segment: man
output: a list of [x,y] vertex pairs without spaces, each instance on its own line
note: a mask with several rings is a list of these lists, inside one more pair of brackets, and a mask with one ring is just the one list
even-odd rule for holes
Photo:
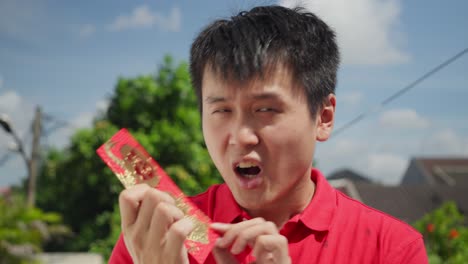
[[[326,141],[332,132],[336,103],[334,94],[339,55],[333,31],[320,19],[300,8],[292,9],[276,6],[256,7],[226,20],[217,20],[204,29],[192,44],[190,68],[194,87],[199,99],[204,136],[208,150],[225,183],[211,187],[204,193],[192,198],[193,202],[215,222],[212,226],[221,236],[205,263],[428,263],[421,235],[404,223],[349,198],[331,187],[320,172],[312,167],[316,141]],[[183,215],[169,195],[143,185],[138,185],[122,192],[119,201],[121,211],[123,235],[115,247],[110,263],[195,263],[182,244],[194,227]]]

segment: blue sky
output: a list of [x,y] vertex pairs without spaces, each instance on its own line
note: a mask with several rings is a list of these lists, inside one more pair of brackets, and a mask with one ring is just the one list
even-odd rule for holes
[[[336,129],[361,113],[368,112],[365,119],[324,143],[319,144],[316,153],[319,168],[328,174],[341,168],[351,168],[379,182],[390,184],[398,183],[408,164],[409,159],[417,156],[468,157],[468,53],[386,106],[378,109],[380,102],[452,56],[468,47],[468,2],[463,0],[444,1],[426,0],[403,1],[393,0],[302,0],[303,5],[319,15],[336,30],[344,61],[339,72],[337,95],[338,100]],[[112,92],[118,76],[131,77],[155,72],[164,55],[170,54],[178,61],[187,61],[191,42],[200,29],[213,19],[230,16],[238,11],[262,4],[294,5],[295,1],[242,1],[238,0],[214,1],[116,1],[0,0],[0,112],[8,115],[18,133],[28,146],[31,139],[29,128],[35,106],[40,105],[47,114],[70,123],[75,127],[89,127],[94,115],[106,107],[106,100]],[[27,174],[23,162],[16,153],[11,153],[11,137],[0,131],[0,159],[9,152],[11,157],[0,165],[0,186],[18,183]],[[41,139],[44,145],[65,146],[74,128],[61,128]],[[53,125],[50,121],[45,123],[45,128]]]

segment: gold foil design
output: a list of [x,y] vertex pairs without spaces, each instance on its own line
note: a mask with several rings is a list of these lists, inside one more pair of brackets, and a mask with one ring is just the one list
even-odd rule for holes
[[[132,147],[129,145],[124,145],[119,149],[123,159],[116,156],[111,150],[115,146],[115,142],[109,140],[104,145],[104,150],[108,157],[116,164],[125,171],[122,173],[115,173],[118,178],[123,184],[127,188],[139,183],[147,183],[150,187],[155,187],[159,184],[160,178],[155,169],[150,165],[151,157],[147,157],[136,148]],[[177,206],[184,214],[184,218],[190,219],[194,225],[193,231],[188,235],[187,239],[188,251],[191,252],[199,251],[200,247],[196,243],[209,244],[209,239],[208,234],[209,228],[208,223],[206,223],[194,216],[189,214],[190,206],[184,200],[183,196],[177,197],[173,197]]]
[[121,154],[124,158],[125,170],[130,171],[133,177],[135,178],[136,184],[141,183],[145,183],[152,187],[156,187],[158,185],[160,178],[156,171],[151,165],[151,157],[147,157],[136,148],[134,148],[128,145],[123,145],[120,149]]
[[152,187],[156,187],[159,183],[160,178],[155,170],[150,163],[151,157],[145,158],[145,155],[136,149],[128,145],[123,145],[120,150],[121,155],[122,153],[123,160],[114,155],[111,150],[115,145],[116,143],[110,140],[104,144],[104,148],[105,152],[110,159],[124,170],[124,173],[115,173],[116,175],[126,188],[133,186],[140,183],[146,183]]
[[[193,216],[188,214],[189,212],[190,206],[186,203],[184,201],[183,197],[177,197],[179,198],[175,198],[176,205],[184,214],[184,218],[187,218],[191,220],[194,226],[194,228],[192,232],[188,235],[187,239],[196,242],[204,244],[208,244],[209,242],[208,235],[208,231],[209,229],[208,224],[201,221],[197,218]],[[192,248],[195,246],[193,245],[190,247]]]

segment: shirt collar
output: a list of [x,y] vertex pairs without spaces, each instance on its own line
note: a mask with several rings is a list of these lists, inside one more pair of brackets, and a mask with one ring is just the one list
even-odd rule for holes
[[213,222],[229,223],[233,223],[239,221],[241,221],[243,216],[247,215],[240,207],[235,200],[228,186],[224,183],[219,186],[214,212],[213,217]]
[[337,206],[336,193],[335,189],[329,184],[321,172],[317,169],[313,169],[311,173],[311,179],[315,184],[315,192],[311,201],[301,214],[298,215],[298,219],[303,223],[310,229],[318,231],[326,231],[330,229]]
[[[312,230],[321,231],[325,231],[329,230],[331,225],[336,208],[336,193],[319,170],[313,169],[311,173],[311,179],[315,184],[315,192],[311,201],[304,211],[290,219],[288,222],[296,222],[300,221],[307,227]],[[235,200],[231,192],[226,184],[221,184],[218,190],[218,196],[213,217],[213,221],[216,222],[231,223],[240,221],[244,218],[251,218],[239,206]]]

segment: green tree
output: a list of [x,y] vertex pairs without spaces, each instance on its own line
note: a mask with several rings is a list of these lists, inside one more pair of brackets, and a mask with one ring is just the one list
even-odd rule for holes
[[107,112],[95,120],[94,125],[91,129],[83,129],[76,132],[67,148],[63,150],[50,150],[38,180],[38,206],[45,209],[56,211],[63,214],[65,223],[71,226],[76,235],[74,239],[62,244],[49,245],[48,250],[88,250],[91,244],[96,251],[108,252],[108,244],[115,242],[115,237],[119,232],[118,208],[116,204],[122,187],[118,180],[94,152],[120,128],[127,128],[132,134],[166,171],[186,194],[191,195],[203,191],[207,186],[220,181],[220,177],[210,159],[203,141],[200,118],[197,108],[197,102],[190,81],[187,63],[174,64],[171,58],[167,55],[155,76],[145,75],[132,78],[119,78]]
[[69,234],[69,229],[61,224],[62,219],[60,215],[55,213],[46,213],[39,209],[26,206],[24,197],[15,193],[10,198],[0,197],[0,263],[33,263],[32,254],[41,251],[42,243],[48,240],[61,236],[65,236]]
[[441,207],[426,215],[421,219],[414,223],[415,228],[423,234],[430,264],[464,264],[468,259],[468,228],[464,226],[465,220],[463,215],[458,209],[455,203],[450,201],[443,204]]

